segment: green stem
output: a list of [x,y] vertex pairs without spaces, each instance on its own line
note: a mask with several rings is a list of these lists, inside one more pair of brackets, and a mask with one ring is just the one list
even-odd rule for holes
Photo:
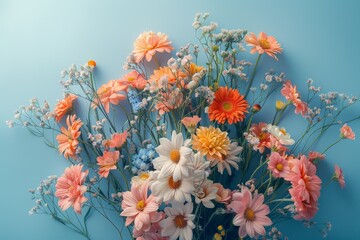
[[341,138],[339,139],[325,149],[321,154],[323,154],[327,151],[332,147],[342,140],[344,138]]
[[262,54],[259,54],[253,70],[249,84],[245,93],[244,98],[245,100],[247,97],[249,92],[254,80],[256,74],[257,68],[260,58],[261,58]]

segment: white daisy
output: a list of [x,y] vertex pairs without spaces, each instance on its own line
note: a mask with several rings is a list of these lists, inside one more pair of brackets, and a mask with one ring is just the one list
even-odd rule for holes
[[160,146],[155,149],[160,156],[158,157],[152,162],[156,170],[160,170],[158,178],[162,178],[166,176],[172,176],[175,181],[180,180],[183,176],[187,177],[191,174],[189,172],[190,168],[189,163],[190,156],[191,158],[192,150],[188,146],[190,140],[183,141],[182,133],[177,134],[173,130],[171,141],[166,138],[160,138]]
[[279,128],[279,127],[274,125],[268,124],[267,127],[268,132],[272,134],[273,136],[277,138],[280,143],[284,145],[293,145],[295,142],[291,137],[289,133],[286,132],[285,128]]
[[217,198],[217,194],[218,188],[213,185],[213,181],[207,179],[203,181],[203,182],[199,188],[197,188],[194,194],[195,198],[195,202],[198,204],[201,203],[207,208],[214,208],[215,206],[213,202],[210,200],[214,200]]
[[206,159],[202,156],[201,152],[199,152],[194,155],[191,156],[190,161],[191,164],[193,168],[194,172],[193,177],[194,175],[195,184],[196,186],[196,183],[201,181],[201,182],[206,178],[208,177],[209,173],[207,170],[210,164],[210,162],[205,160]]
[[160,222],[162,228],[161,235],[164,236],[169,236],[171,240],[175,240],[179,238],[179,240],[192,240],[193,236],[193,230],[195,227],[193,221],[196,215],[192,214],[193,208],[193,204],[190,202],[184,205],[176,202],[173,202],[171,208],[167,206],[164,210],[167,216],[168,217]]
[[240,162],[240,158],[239,155],[242,151],[243,148],[242,147],[237,145],[237,142],[234,142],[230,144],[230,149],[227,155],[223,155],[222,159],[218,160],[215,160],[211,161],[211,167],[217,165],[218,170],[222,175],[225,168],[230,176],[232,174],[231,167],[231,166],[235,168],[237,170],[239,169],[238,162]]
[[[191,194],[194,190],[194,185],[192,177],[184,177],[180,180],[175,181],[173,176],[164,176],[166,177],[159,178],[151,182],[151,191],[154,196],[156,196],[159,201],[165,201],[163,202],[172,201],[176,201],[182,203],[186,201],[191,202]],[[153,173],[155,178],[158,173],[158,171]]]

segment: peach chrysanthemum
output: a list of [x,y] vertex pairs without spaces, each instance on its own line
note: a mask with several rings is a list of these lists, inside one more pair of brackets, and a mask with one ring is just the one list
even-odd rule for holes
[[265,53],[277,60],[276,54],[280,54],[282,51],[282,49],[276,39],[272,36],[267,36],[267,34],[263,32],[260,32],[257,38],[254,33],[250,33],[245,37],[245,41],[249,44],[246,45],[253,47],[249,52],[253,54],[257,52],[261,54]]
[[115,105],[119,104],[119,101],[126,99],[125,95],[118,93],[121,91],[126,91],[127,87],[128,86],[123,84],[118,80],[111,80],[107,83],[102,85],[97,91],[98,99],[95,99],[95,103],[93,105],[94,108],[99,107],[97,106],[101,103],[102,104],[106,112],[109,113],[110,109],[110,103]]
[[84,185],[86,178],[88,174],[88,170],[82,172],[83,165],[73,165],[65,169],[64,174],[57,180],[55,196],[59,199],[58,204],[60,208],[64,211],[68,209],[71,205],[73,207],[76,213],[81,214],[82,204],[88,200],[84,195],[88,188]]
[[119,81],[124,84],[130,86],[139,90],[143,90],[145,87],[147,82],[143,76],[140,73],[135,70],[134,70],[122,77]]
[[56,138],[59,144],[58,149],[60,153],[65,155],[63,156],[67,159],[71,158],[76,159],[78,143],[78,138],[81,134],[80,128],[81,128],[83,124],[80,119],[76,119],[76,115],[71,115],[73,116],[68,116],[66,120],[67,128],[63,127],[61,127],[61,132],[63,132],[56,137]]
[[[154,71],[152,75],[150,76],[149,83],[154,86],[156,86],[159,88],[163,87],[163,85],[168,85],[168,84],[172,86],[177,85],[183,85],[182,79],[186,78],[186,74],[179,70],[178,71],[174,71],[169,67],[160,67],[159,69],[155,70]],[[163,84],[165,79],[167,84]]]
[[224,156],[228,154],[230,150],[230,140],[227,132],[222,132],[219,128],[215,128],[212,126],[208,127],[199,127],[196,131],[196,135],[193,135],[193,149],[194,149],[202,153],[201,154],[206,156],[207,160],[211,161],[213,160],[222,161]]
[[176,109],[181,106],[181,105],[183,102],[183,95],[180,90],[181,89],[175,88],[177,89],[159,94],[158,99],[158,101],[155,107],[156,110],[158,110],[159,114],[162,115],[166,112],[170,112],[171,110]]
[[58,122],[60,122],[62,118],[73,110],[73,103],[76,98],[77,100],[77,96],[73,95],[74,94],[69,94],[63,99],[58,102],[54,110],[55,114],[55,120]]
[[355,140],[355,134],[350,126],[349,127],[346,123],[341,127],[340,131],[341,137],[344,138],[352,140]]
[[111,152],[109,151],[104,151],[103,156],[101,156],[97,157],[97,165],[99,166],[99,170],[98,172],[101,178],[102,177],[107,178],[111,170],[113,170],[117,169],[117,166],[116,165],[119,160],[120,152],[118,151]]
[[220,87],[215,93],[215,97],[213,101],[208,110],[209,118],[212,121],[216,121],[222,124],[226,121],[230,124],[236,123],[244,120],[245,116],[245,113],[247,113],[248,103],[240,93],[236,89],[232,89],[227,87]]
[[184,67],[189,77],[191,77],[195,74],[200,72],[205,69],[204,67],[196,65],[196,64],[191,62],[189,65],[187,65]]
[[134,48],[133,53],[135,57],[137,64],[145,58],[149,63],[155,54],[157,52],[165,52],[169,53],[174,49],[171,45],[171,41],[168,40],[168,36],[166,34],[158,32],[157,34],[154,32],[150,31],[148,32],[144,32],[138,36],[134,43]]

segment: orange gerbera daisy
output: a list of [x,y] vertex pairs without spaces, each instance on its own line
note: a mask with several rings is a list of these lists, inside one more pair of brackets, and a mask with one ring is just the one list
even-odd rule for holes
[[254,47],[249,52],[253,54],[257,52],[261,54],[265,53],[277,60],[276,54],[281,53],[282,49],[276,39],[272,36],[267,36],[265,32],[260,32],[257,38],[254,33],[250,33],[245,37],[245,41],[249,44],[247,45]]
[[81,134],[80,128],[81,128],[83,124],[80,119],[76,119],[76,115],[71,115],[73,116],[68,116],[66,120],[67,128],[67,130],[65,127],[61,127],[61,132],[63,132],[56,137],[56,138],[59,144],[58,149],[60,153],[65,155],[63,156],[67,159],[70,157],[74,159],[76,159],[77,155],[76,151],[78,146],[78,138]]
[[227,87],[220,87],[215,93],[215,97],[213,101],[208,110],[209,118],[212,121],[216,121],[222,124],[226,121],[230,124],[236,123],[244,120],[245,116],[245,113],[247,113],[248,103],[240,93],[236,89],[232,89]]
[[78,97],[72,94],[68,94],[64,99],[59,101],[56,106],[54,110],[55,114],[55,118],[57,122],[60,122],[62,118],[73,110],[73,101]]
[[201,153],[201,154],[206,156],[207,160],[211,161],[214,160],[222,161],[224,156],[228,154],[230,150],[230,140],[227,132],[222,132],[219,128],[215,128],[212,126],[208,127],[199,127],[196,131],[196,135],[193,135],[193,148]]
[[144,57],[149,63],[155,54],[157,52],[166,52],[170,53],[174,48],[171,45],[171,41],[168,41],[168,37],[166,34],[158,32],[157,34],[151,31],[147,32],[144,32],[138,36],[134,43],[134,48],[133,53],[135,57],[137,63],[139,63]]

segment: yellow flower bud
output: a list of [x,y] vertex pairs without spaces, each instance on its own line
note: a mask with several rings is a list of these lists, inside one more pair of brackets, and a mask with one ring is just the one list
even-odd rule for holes
[[220,231],[224,230],[223,229],[223,226],[221,225],[220,225],[216,228]]
[[285,107],[285,103],[279,100],[277,101],[276,102],[276,110],[281,110]]

